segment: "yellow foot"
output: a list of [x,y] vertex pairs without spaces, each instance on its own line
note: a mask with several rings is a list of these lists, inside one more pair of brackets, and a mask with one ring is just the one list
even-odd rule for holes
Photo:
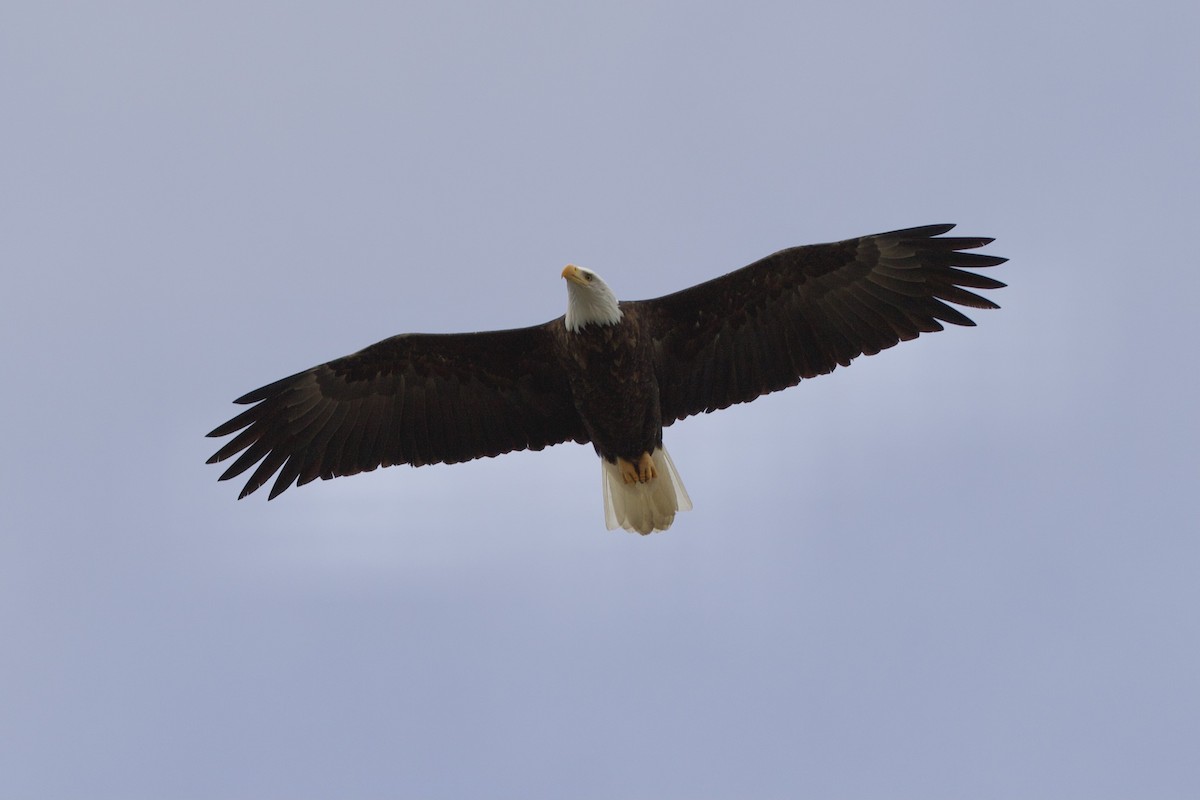
[[657,477],[657,472],[655,468],[653,460],[649,452],[645,452],[640,456],[638,464],[639,480],[644,483],[649,481]]
[[639,483],[645,483],[657,477],[657,473],[650,452],[645,452],[640,456],[636,465],[626,459],[618,457],[617,462],[624,484]]

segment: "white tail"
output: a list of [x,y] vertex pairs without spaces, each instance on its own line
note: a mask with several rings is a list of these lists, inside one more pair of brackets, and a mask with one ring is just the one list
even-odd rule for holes
[[651,454],[658,477],[646,483],[624,483],[618,465],[601,458],[606,526],[611,530],[620,527],[643,534],[669,529],[677,512],[692,510],[692,503],[670,457],[665,448],[659,448]]

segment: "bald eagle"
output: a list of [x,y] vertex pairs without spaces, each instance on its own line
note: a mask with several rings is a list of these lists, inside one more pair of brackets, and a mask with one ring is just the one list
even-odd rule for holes
[[448,334],[402,334],[256,389],[233,402],[252,406],[207,434],[212,438],[237,434],[207,461],[212,464],[238,455],[218,480],[234,478],[257,464],[238,497],[246,497],[275,476],[269,500],[294,485],[401,464],[455,463],[566,442],[591,443],[601,460],[606,524],[644,534],[669,528],[677,512],[691,509],[691,501],[663,442],[663,428],[692,415],[723,409],[793,385],[927,332],[942,330],[942,322],[967,326],[975,324],[945,302],[982,309],[999,306],[963,288],[998,289],[1005,284],[962,268],[994,267],[1007,259],[965,252],[991,243],[991,238],[942,236],[955,226],[942,224],[900,230],[831,243],[788,248],[726,275],[657,299],[622,302],[595,272],[569,264],[562,272],[568,290],[566,315],[541,325],[501,331]]

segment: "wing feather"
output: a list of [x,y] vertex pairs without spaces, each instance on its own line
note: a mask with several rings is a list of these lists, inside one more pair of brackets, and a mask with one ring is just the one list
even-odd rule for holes
[[664,424],[699,413],[750,400],[851,363],[859,355],[874,354],[921,334],[943,330],[942,322],[968,327],[973,321],[947,303],[982,309],[998,308],[996,304],[964,288],[988,290],[1004,287],[1003,283],[967,270],[1000,265],[1006,258],[966,252],[992,243],[988,237],[943,237],[955,226],[945,224],[912,228],[833,243],[786,249],[727,275],[667,296],[635,303],[654,341]]
[[231,479],[253,468],[240,496],[248,495],[275,477],[269,496],[273,498],[291,486],[398,464],[453,463],[523,449],[539,449],[564,441],[587,442],[587,434],[575,409],[555,351],[560,320],[529,328],[470,334],[407,334],[384,340],[361,351],[274,382],[239,397],[235,402],[251,406],[208,434],[214,437],[235,435],[208,460],[211,464],[237,456],[219,480]]

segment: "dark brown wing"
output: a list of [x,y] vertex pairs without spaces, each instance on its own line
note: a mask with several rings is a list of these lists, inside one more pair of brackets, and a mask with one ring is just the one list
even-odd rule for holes
[[239,497],[250,494],[279,472],[269,495],[272,499],[291,485],[362,472],[397,464],[452,463],[524,449],[536,450],[568,440],[587,442],[587,435],[573,405],[567,382],[555,353],[554,325],[561,327],[561,319],[542,326],[494,332],[458,334],[406,334],[386,339],[361,351],[296,374],[246,394],[234,402],[254,405],[207,435],[217,438],[241,431],[208,460],[212,464],[241,453],[219,480],[233,478],[258,463]]
[[957,267],[989,267],[1005,262],[1005,258],[962,252],[989,244],[992,238],[939,237],[955,226],[934,225],[884,233],[835,243],[789,248],[727,275],[667,296],[636,303],[655,341],[663,423],[741,403],[846,365],[859,354],[871,355],[922,333],[942,330],[941,322],[970,326],[975,323],[942,301],[978,308],[997,308],[996,304],[961,288],[996,289],[1005,284]]

